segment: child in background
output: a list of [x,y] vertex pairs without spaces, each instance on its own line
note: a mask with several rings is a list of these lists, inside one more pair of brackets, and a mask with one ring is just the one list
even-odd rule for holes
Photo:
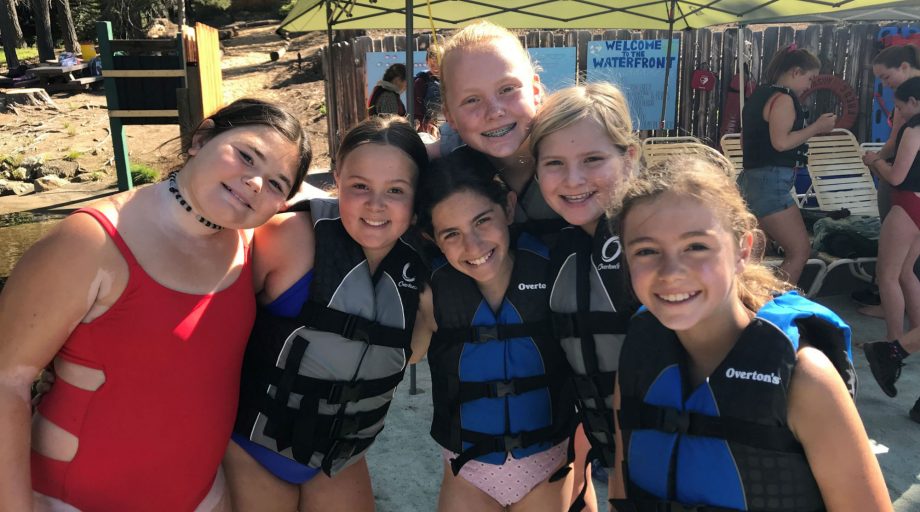
[[415,100],[414,105],[414,116],[417,123],[417,131],[426,133],[435,134],[438,126],[438,116],[441,111],[440,74],[440,63],[443,52],[441,46],[433,45],[428,48],[426,55],[426,63],[429,70],[420,72],[415,76],[414,87]]
[[568,474],[568,438],[573,429],[574,405],[562,394],[570,373],[557,337],[553,337],[548,320],[548,249],[530,234],[510,235],[515,197],[483,154],[464,147],[437,161],[424,173],[419,190],[419,223],[426,236],[437,244],[444,256],[433,264],[430,296],[423,298],[428,313],[414,335],[431,341],[427,354],[431,370],[434,413],[431,434],[443,449],[444,473],[437,510],[444,512],[475,510],[564,511],[571,502],[572,475]]
[[427,165],[427,153],[417,134],[403,117],[371,117],[348,132],[341,143],[334,175],[339,199],[317,199],[291,208],[299,211],[278,216],[255,234],[255,281],[260,308],[244,360],[239,413],[225,462],[235,510],[373,511],[374,501],[365,454],[382,428],[396,386],[401,380],[411,351],[410,342],[421,290],[425,288],[428,272],[417,252],[401,238],[410,226],[419,171]]
[[407,80],[407,72],[405,64],[395,63],[387,68],[381,80],[376,84],[368,101],[368,112],[369,116],[392,114],[406,116],[406,109],[400,95],[406,90]]
[[[235,419],[240,364],[255,312],[249,254],[251,231],[280,210],[302,181],[311,160],[308,140],[296,118],[277,106],[257,100],[237,100],[204,120],[192,136],[185,165],[162,183],[133,190],[99,201],[67,218],[25,254],[0,295],[0,475],[0,510],[71,509],[104,511],[229,510],[229,500],[219,465]],[[29,384],[52,359],[57,379],[31,419],[31,462],[29,449]]]
[[[920,324],[920,283],[913,268],[920,252],[920,143],[920,76],[904,81],[895,92],[895,105],[904,121],[896,136],[894,162],[890,164],[880,156],[870,161],[870,168],[891,186],[891,209],[883,221],[879,243],[878,268],[878,281],[887,328],[887,339],[894,341],[865,344],[864,348],[874,377],[886,394],[892,397],[896,396],[895,382],[900,374],[903,359],[920,348],[915,336],[904,337],[904,314],[906,310],[911,327],[916,330]],[[911,418],[920,422],[920,399],[911,411]]]
[[783,262],[780,268],[783,278],[796,285],[812,250],[807,231],[797,204],[791,194],[797,169],[807,164],[807,140],[812,136],[832,130],[836,121],[835,114],[823,114],[813,124],[806,126],[807,113],[798,98],[810,86],[820,67],[820,61],[806,50],[791,45],[776,52],[764,74],[763,83],[745,103],[743,111],[743,170],[738,179],[738,185],[747,204],[756,217],[762,230],[784,250]]
[[859,510],[890,511],[891,505],[883,478],[852,398],[856,382],[850,356],[850,329],[835,313],[796,294],[752,258],[756,223],[727,174],[731,164],[690,155],[659,163],[626,185],[616,217],[623,240],[632,287],[645,308],[632,319],[621,356],[616,401],[619,430],[617,438],[617,479],[611,491],[618,512],[700,507],[764,511]]
[[600,460],[612,480],[614,460],[613,390],[620,351],[628,321],[637,308],[629,289],[622,260],[621,238],[610,230],[604,210],[617,190],[638,168],[639,145],[633,129],[626,99],[620,90],[608,83],[594,83],[564,89],[549,96],[534,120],[530,143],[536,162],[539,187],[548,205],[569,224],[560,234],[552,250],[552,283],[550,298],[555,334],[559,336],[574,374],[574,386],[582,424],[593,449],[591,459]]

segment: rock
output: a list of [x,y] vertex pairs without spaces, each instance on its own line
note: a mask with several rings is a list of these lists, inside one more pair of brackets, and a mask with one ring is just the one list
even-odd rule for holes
[[33,170],[32,177],[37,178],[43,176],[55,175],[64,178],[71,178],[77,174],[82,170],[79,164],[75,161],[63,160],[56,160],[47,163],[38,170]]
[[100,172],[96,171],[97,172],[85,172],[77,175],[70,181],[80,183],[92,182],[97,181],[105,177],[105,173]]
[[30,157],[24,159],[20,165],[20,166],[25,168],[33,172],[44,165],[44,157],[40,155],[36,156]]
[[17,195],[17,196],[29,194],[35,192],[35,186],[31,183],[20,181],[10,181],[0,180],[0,195]]
[[35,189],[40,192],[52,190],[65,186],[69,183],[68,181],[53,175],[44,176],[34,180]]
[[7,180],[12,178],[11,173],[12,175],[11,170],[4,170],[0,171],[0,179],[2,179]]
[[29,179],[30,173],[28,169],[24,167],[18,167],[10,172],[10,178],[14,180],[25,181]]

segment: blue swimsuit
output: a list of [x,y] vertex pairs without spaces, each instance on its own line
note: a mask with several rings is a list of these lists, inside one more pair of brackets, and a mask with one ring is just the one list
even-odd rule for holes
[[[262,446],[234,432],[231,439],[276,477],[292,484],[298,485],[308,481],[321,471],[322,469],[309,467]],[[314,273],[312,269],[272,302],[264,307],[277,316],[296,317],[308,299],[310,287]]]

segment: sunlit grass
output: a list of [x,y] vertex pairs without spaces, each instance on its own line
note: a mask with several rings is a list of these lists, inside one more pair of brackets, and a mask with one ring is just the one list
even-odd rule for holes
[[[38,57],[38,52],[37,47],[27,47],[25,48],[17,48],[16,51],[17,56],[20,61],[31,59]],[[0,65],[6,68],[6,56],[4,51],[0,51]]]

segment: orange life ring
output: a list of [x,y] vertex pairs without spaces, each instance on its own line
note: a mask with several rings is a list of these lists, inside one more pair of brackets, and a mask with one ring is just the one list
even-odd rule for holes
[[826,90],[831,92],[837,99],[839,104],[843,110],[843,114],[838,117],[835,128],[851,129],[855,124],[859,110],[859,100],[858,96],[851,86],[846,82],[838,77],[833,75],[818,75],[813,79],[811,87],[802,94],[800,99],[804,102],[810,95],[819,90]]

